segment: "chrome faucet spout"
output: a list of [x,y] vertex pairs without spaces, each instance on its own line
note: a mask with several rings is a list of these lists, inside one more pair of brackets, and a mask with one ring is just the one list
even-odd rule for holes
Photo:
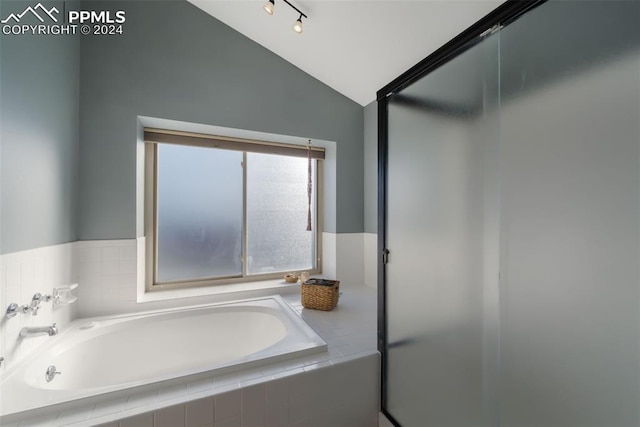
[[29,327],[24,327],[20,332],[20,337],[33,337],[45,335],[52,336],[57,335],[59,331],[54,322],[51,326]]

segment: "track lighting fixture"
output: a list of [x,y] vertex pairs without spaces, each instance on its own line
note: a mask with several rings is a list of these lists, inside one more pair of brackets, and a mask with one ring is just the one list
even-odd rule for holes
[[263,9],[270,15],[273,15],[275,3],[273,2],[276,0],[269,0],[263,5]]
[[[299,18],[295,22],[292,28],[295,32],[299,34],[303,32],[302,19],[303,17],[308,19],[308,16],[302,12],[295,6],[287,0],[282,0],[299,14]],[[274,15],[275,0],[269,0],[263,5],[263,9],[270,15]]]
[[297,19],[292,28],[296,33],[301,33],[303,32],[302,21],[302,15],[299,15],[301,16]]

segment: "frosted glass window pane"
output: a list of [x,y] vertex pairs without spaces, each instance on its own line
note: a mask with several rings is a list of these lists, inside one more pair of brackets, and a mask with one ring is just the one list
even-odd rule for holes
[[242,152],[166,144],[158,146],[157,185],[158,225],[157,241],[158,247],[158,281],[184,280],[211,277],[240,276],[242,272],[241,256],[242,242]]
[[[314,266],[314,232],[306,231],[307,219],[307,179],[308,163],[307,159],[265,154],[247,153],[247,216],[248,274],[253,274],[310,269]],[[316,209],[312,205],[312,213]]]

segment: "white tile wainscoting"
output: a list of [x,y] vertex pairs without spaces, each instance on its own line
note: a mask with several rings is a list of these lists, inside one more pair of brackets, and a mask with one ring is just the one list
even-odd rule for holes
[[[358,233],[350,234],[323,233],[324,277],[335,277],[341,280],[342,295],[338,307],[330,313],[302,309],[297,286],[283,288],[281,294],[328,343],[327,353],[186,384],[174,385],[112,401],[101,401],[65,408],[62,412],[36,411],[26,419],[4,419],[4,426],[92,426],[103,423],[110,425],[193,425],[193,420],[205,420],[200,425],[370,426],[377,425],[379,385],[379,356],[376,349],[376,293],[374,287],[363,286],[366,277],[372,278],[376,274],[364,271],[371,266],[371,244],[376,240]],[[50,293],[53,288],[79,282],[78,303],[53,311],[51,303],[44,303],[37,316],[20,314],[15,318],[1,320],[1,353],[7,360],[0,369],[0,374],[39,346],[47,337],[25,340],[18,344],[16,338],[21,326],[57,323],[62,329],[69,321],[78,318],[222,301],[239,297],[219,295],[139,303],[137,291],[141,273],[143,239],[84,241],[4,255],[0,259],[0,302],[4,308],[11,302],[26,304],[35,292]],[[156,424],[130,424],[150,421]],[[215,424],[207,423],[211,415]],[[265,289],[266,293],[279,293]]]
[[[277,285],[250,292],[234,292],[214,294],[208,294],[206,288],[186,289],[172,292],[172,299],[153,299],[141,296],[144,290],[144,238],[136,239],[91,241],[74,242],[74,257],[80,289],[79,317],[89,317],[158,309],[212,302],[222,302],[228,300],[284,292],[288,292],[285,287]],[[325,233],[323,235],[323,276],[327,278],[338,278],[341,282],[341,286],[358,286],[365,283],[364,233]]]

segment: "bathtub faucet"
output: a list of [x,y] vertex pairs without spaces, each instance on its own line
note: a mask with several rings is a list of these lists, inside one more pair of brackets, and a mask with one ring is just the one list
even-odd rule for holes
[[31,327],[24,327],[20,332],[20,337],[33,337],[45,335],[53,336],[58,334],[58,329],[55,322],[51,326]]

